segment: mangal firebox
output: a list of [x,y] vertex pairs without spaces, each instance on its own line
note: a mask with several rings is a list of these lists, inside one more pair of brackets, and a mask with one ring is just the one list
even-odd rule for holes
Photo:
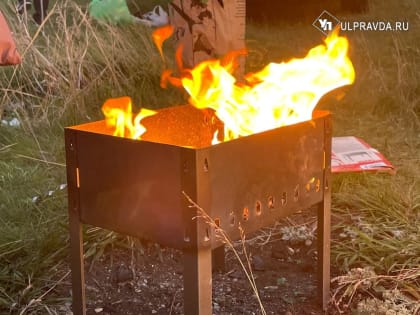
[[[182,250],[184,255],[184,303],[185,315],[212,314],[212,293],[211,289],[212,253],[223,262],[223,244],[214,229],[223,229],[232,240],[240,238],[239,225],[248,233],[255,231],[299,210],[318,205],[318,234],[319,292],[322,305],[326,306],[329,297],[330,237],[330,189],[331,115],[324,111],[315,111],[312,120],[213,145],[210,144],[214,129],[213,119],[202,111],[188,105],[161,109],[158,114],[144,119],[147,131],[140,141],[112,136],[104,121],[99,121],[71,127],[65,129],[71,247],[73,298],[73,310],[75,314],[86,314],[85,301],[81,224],[89,224],[136,237],[148,239],[163,245]],[[185,195],[190,197],[217,224],[211,225],[198,215],[197,208],[191,206]]]

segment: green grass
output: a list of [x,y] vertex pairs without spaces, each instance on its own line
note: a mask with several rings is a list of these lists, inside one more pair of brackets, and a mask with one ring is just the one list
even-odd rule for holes
[[[66,244],[68,239],[65,195],[63,191],[59,191],[51,196],[47,196],[48,191],[56,190],[58,185],[63,182],[64,168],[59,166],[51,166],[19,156],[21,155],[32,156],[36,149],[34,139],[23,131],[9,130],[3,127],[0,133],[0,148],[7,144],[16,144],[0,152],[0,232],[0,267],[0,310],[5,310],[15,303],[17,307],[24,305],[35,295],[39,295],[46,288],[47,282],[36,280],[51,275],[58,274],[67,250]],[[60,139],[45,128],[38,133],[44,135],[36,140],[50,150],[57,150],[58,156],[61,149]],[[51,147],[47,147],[45,140],[46,136],[55,142],[50,142]],[[23,294],[24,290],[31,283],[35,286]],[[35,203],[31,201],[34,196],[42,197]]]
[[[151,30],[139,25],[112,26],[96,23],[86,16],[86,1],[62,1],[50,5],[52,14],[40,33],[32,23],[21,24],[13,11],[14,1],[2,1],[0,8],[8,19],[24,61],[19,67],[0,69],[0,114],[3,118],[18,117],[22,124],[20,128],[0,127],[0,313],[18,314],[31,300],[44,294],[67,272],[68,239],[66,193],[56,188],[65,181],[63,127],[101,118],[100,107],[106,98],[130,94],[137,107],[157,108],[186,102],[183,94],[175,89],[163,90],[159,87],[160,73],[165,66],[150,39]],[[420,61],[419,2],[407,0],[394,3],[372,0],[370,13],[365,16],[347,18],[405,20],[410,21],[410,31],[398,33],[383,32],[359,32],[347,34],[350,42],[350,55],[356,70],[355,85],[339,90],[346,95],[338,101],[334,92],[324,98],[318,107],[332,110],[334,117],[334,136],[352,135],[361,137],[384,154],[398,168],[395,176],[384,174],[355,174],[334,176],[333,191],[333,230],[343,235],[333,241],[331,262],[344,273],[355,267],[373,266],[377,274],[394,275],[405,269],[419,270],[420,258],[420,172],[418,166],[420,162]],[[270,61],[280,61],[303,55],[311,47],[321,42],[322,35],[310,25],[248,25],[247,44],[249,48],[248,70],[257,70]],[[90,229],[86,239],[87,253],[93,257],[101,254],[107,245],[121,241],[121,237]],[[33,313],[43,314],[42,304],[52,305],[62,298],[69,299],[67,295],[46,294],[37,305],[31,307]],[[143,1],[141,7],[132,0],[130,7],[143,11],[153,8],[152,1]],[[172,62],[173,50],[169,41],[165,47],[168,62]],[[404,289],[404,284],[417,288],[419,284],[411,279],[397,285]],[[42,196],[36,203],[32,202],[33,196]],[[57,191],[49,197],[48,191]]]

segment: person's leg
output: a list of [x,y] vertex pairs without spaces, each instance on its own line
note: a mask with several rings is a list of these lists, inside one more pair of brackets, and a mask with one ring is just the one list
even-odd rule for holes
[[33,16],[34,19],[37,24],[41,24],[47,14],[48,4],[49,6],[49,0],[33,0],[35,11],[34,15]]
[[19,0],[17,6],[17,10],[19,14],[22,14],[26,12],[30,9],[32,2],[31,4],[31,0]]

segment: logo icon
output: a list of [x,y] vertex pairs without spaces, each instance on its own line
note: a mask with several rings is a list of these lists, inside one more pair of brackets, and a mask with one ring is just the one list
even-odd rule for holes
[[319,16],[319,17],[311,24],[325,35],[327,36],[329,32],[331,32],[340,22],[337,18],[326,10],[324,10]]

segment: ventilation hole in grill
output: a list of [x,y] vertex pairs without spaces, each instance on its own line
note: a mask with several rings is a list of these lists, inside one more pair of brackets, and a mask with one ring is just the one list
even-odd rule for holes
[[275,207],[274,202],[274,198],[273,196],[269,196],[268,199],[267,205],[269,209],[274,209]]
[[203,168],[205,172],[208,172],[209,170],[209,166],[207,158],[205,158],[204,161],[204,167]]
[[221,222],[220,219],[221,218],[215,218],[214,221],[216,226],[219,227],[220,227]]
[[319,192],[321,184],[320,179],[317,179],[316,182],[315,187],[315,191],[318,192]]
[[80,177],[79,168],[76,168],[76,184],[77,188],[80,188]]
[[255,211],[257,216],[261,215],[262,211],[262,205],[260,201],[258,199],[255,204]]
[[188,229],[185,229],[184,232],[184,241],[186,242],[190,242],[190,237],[188,231]]
[[249,211],[248,207],[244,207],[243,210],[243,219],[244,221],[248,221],[249,217]]
[[296,185],[294,192],[294,200],[296,203],[299,199],[299,185]]
[[206,228],[206,234],[204,238],[204,241],[207,242],[210,240],[210,232],[209,228]]
[[309,193],[313,187],[313,185],[315,182],[315,178],[313,177],[306,183],[305,187],[306,191],[307,192]]
[[235,224],[236,218],[235,220],[235,215],[233,214],[231,214],[229,222],[231,226],[234,226]]
[[284,206],[287,204],[287,192],[283,192],[282,195],[281,201],[281,205]]

